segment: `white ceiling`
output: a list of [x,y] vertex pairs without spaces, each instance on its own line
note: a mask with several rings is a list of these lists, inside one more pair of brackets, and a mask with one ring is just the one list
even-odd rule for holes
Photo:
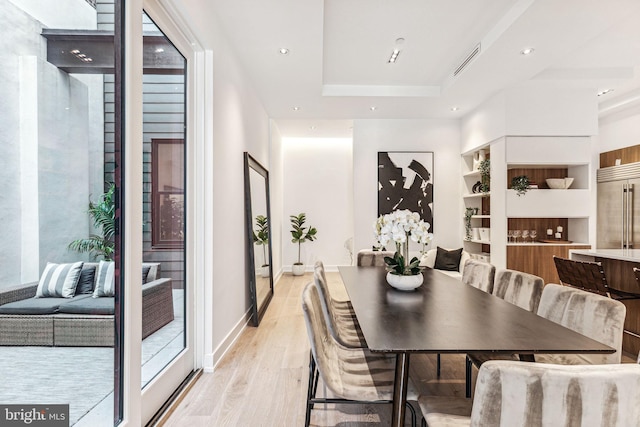
[[[327,136],[323,130],[334,136],[350,136],[350,120],[371,118],[461,118],[494,94],[506,88],[525,85],[549,85],[593,88],[594,96],[601,89],[615,89],[600,98],[601,111],[609,112],[640,101],[640,0],[323,0],[186,0],[180,6],[188,20],[206,32],[206,16],[214,15],[253,83],[269,115],[276,120],[283,136],[319,136]],[[457,77],[452,72],[478,43],[481,51]],[[397,62],[391,65],[387,62],[399,38],[405,38]],[[519,52],[526,47],[535,47],[533,55],[523,56]],[[277,51],[282,47],[289,48],[289,54],[283,56]],[[206,43],[207,35],[198,34]]]

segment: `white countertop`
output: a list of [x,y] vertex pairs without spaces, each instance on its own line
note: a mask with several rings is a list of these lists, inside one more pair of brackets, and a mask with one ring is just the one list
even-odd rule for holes
[[570,250],[570,255],[573,254],[593,257],[597,257],[613,259],[625,261],[640,262],[640,249],[577,249],[573,250]]

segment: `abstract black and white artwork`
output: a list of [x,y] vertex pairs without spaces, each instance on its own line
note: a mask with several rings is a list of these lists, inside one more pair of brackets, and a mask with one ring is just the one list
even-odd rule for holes
[[421,219],[430,224],[429,232],[433,233],[434,229],[433,220],[433,152],[378,152],[378,215],[387,214],[397,209],[407,209],[420,214]]

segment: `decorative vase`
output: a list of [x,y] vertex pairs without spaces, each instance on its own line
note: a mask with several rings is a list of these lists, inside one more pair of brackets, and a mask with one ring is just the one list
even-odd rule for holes
[[303,264],[293,264],[292,267],[292,272],[294,276],[300,276],[304,274],[305,270],[305,265]]
[[421,272],[416,275],[398,275],[387,272],[386,279],[390,286],[394,287],[396,289],[406,291],[414,290],[423,284],[423,276]]

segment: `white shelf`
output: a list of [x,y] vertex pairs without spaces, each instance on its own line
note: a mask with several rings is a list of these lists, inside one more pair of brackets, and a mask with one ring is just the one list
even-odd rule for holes
[[486,192],[488,193],[477,193],[467,194],[463,195],[463,198],[468,199],[479,198],[488,197],[490,196],[490,192]]
[[470,240],[465,240],[465,241],[473,243],[482,244],[490,245],[491,243],[490,241],[478,240],[472,239]]
[[491,216],[489,215],[474,215],[470,218],[475,219],[490,219]]
[[507,217],[514,218],[568,218],[589,217],[590,213],[590,191],[585,189],[565,189],[561,190],[557,189],[547,190],[545,189],[529,190],[525,195],[518,196],[515,190],[506,190],[506,211]]
[[574,242],[572,243],[542,243],[538,242],[534,243],[510,243],[512,242],[505,244],[508,246],[523,246],[527,247],[536,246],[589,246],[589,243]]

